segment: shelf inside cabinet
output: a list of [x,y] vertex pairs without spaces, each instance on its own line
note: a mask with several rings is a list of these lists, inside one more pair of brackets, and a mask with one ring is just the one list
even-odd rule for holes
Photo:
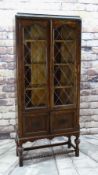
[[54,89],[59,89],[64,88],[65,89],[74,87],[71,85],[64,85],[62,86],[54,86]]
[[74,42],[76,40],[70,40],[72,39],[68,40],[69,39],[65,40],[67,39],[63,40],[65,39],[61,40],[54,40],[54,42],[60,42],[58,43],[67,42]]
[[32,62],[29,64],[25,64],[25,66],[32,67],[33,64],[39,64],[37,65],[42,64],[46,64],[46,62]]
[[70,64],[74,65],[74,63],[54,63],[54,66],[69,66]]
[[46,42],[48,40],[36,39],[26,39],[25,41],[24,39],[24,44],[28,43],[37,42]]
[[42,87],[36,86],[38,87],[29,87],[24,89],[26,90],[30,90],[30,91],[34,89],[45,89],[47,87],[43,86]]
[[27,87],[25,88],[27,89],[40,88],[44,88],[48,85],[46,84],[32,84],[34,85],[30,85]]

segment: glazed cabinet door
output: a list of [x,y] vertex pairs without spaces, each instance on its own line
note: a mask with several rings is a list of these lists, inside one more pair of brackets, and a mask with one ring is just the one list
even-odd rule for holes
[[[53,48],[52,53],[53,51],[52,62],[52,70],[53,74],[52,81],[52,98],[51,100],[54,111],[51,115],[51,128],[52,132],[61,132],[65,131],[72,130],[76,127],[77,121],[77,117],[78,119],[79,115],[77,111],[77,106],[79,102],[78,94],[79,88],[79,78],[80,74],[79,69],[79,64],[80,58],[78,53],[80,52],[79,49],[80,51],[79,44],[80,46],[79,31],[78,22],[73,20],[53,20],[52,25],[53,26],[52,33],[53,43],[52,41]],[[58,110],[59,108],[60,112],[55,112],[56,108]]]
[[48,107],[49,101],[48,92],[48,79],[49,75],[48,74],[48,22],[38,21],[33,21],[31,25],[29,26],[25,26],[24,29],[23,37],[24,41],[23,40],[24,46],[23,54],[24,60],[24,69],[25,87],[25,109],[28,109],[33,108],[31,109],[40,108],[44,108]]
[[[22,66],[23,68],[18,67],[18,74],[21,70],[20,78],[21,77],[22,85],[23,83],[20,93],[21,99],[20,106],[22,110],[21,114],[23,123],[23,133],[25,133],[25,135],[32,134],[36,135],[36,133],[39,134],[47,133],[49,129],[49,121],[48,123],[49,117],[49,113],[48,115],[49,107],[49,75],[48,73],[49,65],[49,24],[48,20],[30,19],[21,19],[19,23],[19,31],[21,38],[19,38],[19,42],[21,46],[20,53],[18,60]],[[19,85],[20,87],[21,83],[19,80],[18,83],[18,87]]]

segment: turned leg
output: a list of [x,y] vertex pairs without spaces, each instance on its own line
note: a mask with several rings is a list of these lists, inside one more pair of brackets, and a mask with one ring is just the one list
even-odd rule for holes
[[16,145],[16,156],[18,156],[18,147]]
[[23,150],[22,146],[19,146],[18,149],[19,161],[19,166],[22,167],[23,165]]
[[19,147],[17,137],[15,138],[16,146],[16,156],[18,156],[18,145]]
[[71,136],[69,136],[68,139],[68,148],[71,148]]
[[75,143],[76,144],[75,155],[77,158],[79,155],[79,142],[80,144],[79,136],[76,136]]

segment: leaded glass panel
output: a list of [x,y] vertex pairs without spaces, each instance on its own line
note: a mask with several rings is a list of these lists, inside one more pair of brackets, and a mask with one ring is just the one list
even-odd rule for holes
[[47,90],[48,92],[47,78],[48,80],[47,71],[47,64],[46,66],[47,60],[47,27],[37,23],[35,23],[30,26],[25,27],[23,31],[24,45],[24,60],[25,84],[25,108],[44,107],[48,105],[48,95]]
[[54,78],[53,82],[54,86],[53,90],[54,92],[54,105],[68,105],[73,104],[75,103],[76,87],[75,71],[76,69],[76,37],[76,33],[74,28],[72,28],[66,24],[62,24],[62,25],[54,27],[53,33],[54,39],[54,61],[53,65],[54,69]]

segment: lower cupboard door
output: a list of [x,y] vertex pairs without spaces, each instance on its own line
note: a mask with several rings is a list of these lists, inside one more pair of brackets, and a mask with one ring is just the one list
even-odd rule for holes
[[52,112],[51,115],[50,123],[51,127],[51,133],[63,133],[73,131],[75,126],[75,116],[76,118],[75,113],[73,110],[72,112],[68,111],[67,112],[63,111],[65,112],[59,111],[55,112]]
[[24,129],[25,135],[38,136],[36,135],[40,136],[38,135],[43,135],[48,134],[49,130],[49,115],[47,114],[38,114],[34,115],[30,114],[31,115],[26,114],[28,115],[25,115],[24,125]]

